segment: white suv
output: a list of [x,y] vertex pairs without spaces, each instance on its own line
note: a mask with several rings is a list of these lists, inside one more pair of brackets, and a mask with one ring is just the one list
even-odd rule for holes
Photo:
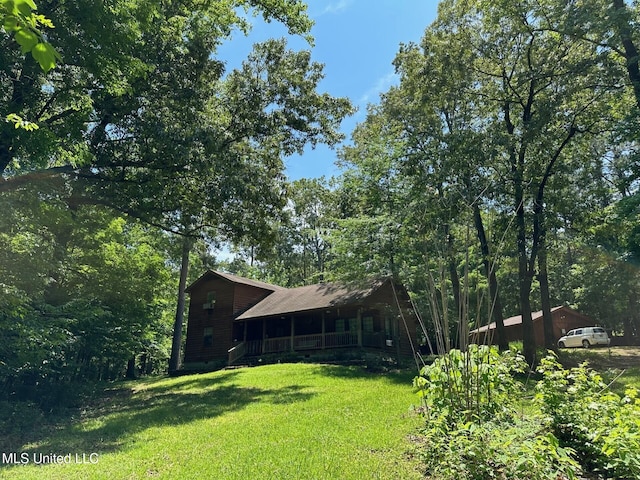
[[571,330],[557,341],[560,348],[571,347],[581,347],[588,348],[594,345],[610,345],[610,340],[605,329],[601,327],[585,327]]

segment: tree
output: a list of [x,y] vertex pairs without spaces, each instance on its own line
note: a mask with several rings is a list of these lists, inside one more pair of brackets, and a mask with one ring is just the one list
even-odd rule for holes
[[55,190],[46,192],[15,192],[7,195],[12,207],[2,218],[0,234],[4,247],[0,255],[0,284],[4,299],[0,308],[0,323],[6,334],[0,343],[3,361],[0,367],[0,380],[6,394],[20,399],[56,403],[56,391],[62,393],[69,383],[119,378],[132,358],[145,359],[145,369],[148,373],[164,359],[167,351],[168,313],[172,272],[166,261],[166,240],[154,230],[92,206],[69,208]]
[[267,242],[254,238],[251,243],[239,249],[240,260],[247,264],[238,263],[228,266],[238,273],[250,276],[258,275],[272,283],[290,287],[313,284],[324,280],[331,257],[331,245],[328,239],[329,233],[334,226],[335,195],[325,178],[301,179],[287,183],[287,201],[281,217],[273,220],[273,237]]
[[495,202],[493,195],[497,182],[491,166],[494,151],[489,142],[480,102],[475,91],[475,79],[468,74],[468,65],[474,62],[475,51],[469,49],[464,36],[454,39],[447,35],[446,18],[443,23],[437,21],[427,29],[420,45],[402,45],[394,63],[397,72],[401,75],[401,85],[382,97],[388,116],[400,122],[406,150],[406,174],[418,177],[413,181],[419,185],[429,185],[438,191],[439,202],[432,202],[433,207],[439,205],[444,215],[441,220],[446,227],[444,233],[449,246],[449,268],[460,319],[466,318],[468,314],[460,301],[460,288],[454,255],[455,229],[451,224],[460,223],[466,214],[471,217],[479,241],[488,288],[489,315],[497,325],[498,343],[501,349],[508,349],[503,324],[503,313],[496,275],[497,255],[491,251],[482,214],[483,202]]
[[185,237],[236,238],[266,235],[268,219],[278,213],[283,203],[283,156],[319,142],[333,143],[340,139],[337,128],[342,118],[352,110],[348,101],[316,92],[323,66],[310,61],[310,52],[288,52],[284,41],[270,41],[259,45],[239,70],[225,74],[223,63],[215,58],[216,48],[236,30],[245,31],[249,28],[242,9],[284,22],[292,33],[307,36],[311,23],[299,2],[287,0],[241,2],[111,2],[108,6],[97,2],[45,3],[42,11],[58,25],[51,37],[66,61],[46,78],[30,61],[4,49],[0,80],[7,87],[0,98],[5,105],[34,119],[41,127],[29,137],[0,125],[0,195],[39,192],[55,184],[58,196],[71,210],[91,206],[106,207]]
[[[550,331],[550,310],[546,277],[546,211],[549,207],[546,195],[550,180],[565,158],[567,148],[579,137],[606,129],[607,109],[614,91],[612,78],[607,54],[591,44],[575,45],[567,35],[551,34],[545,27],[549,21],[548,11],[556,11],[554,2],[526,2],[514,5],[503,2],[480,2],[444,2],[440,15],[454,36],[465,38],[476,53],[475,60],[469,67],[470,73],[476,80],[477,93],[485,106],[485,117],[492,122],[490,131],[502,153],[510,185],[515,222],[518,257],[520,305],[523,318],[524,352],[528,362],[533,363],[535,353],[531,315],[530,293],[537,262],[546,330]],[[603,86],[594,90],[593,85]]]
[[[224,74],[223,64],[214,57],[217,46],[237,28],[247,30],[247,22],[230,3],[211,5],[200,2],[118,2],[108,6],[93,2],[76,2],[69,4],[43,3],[42,12],[58,26],[50,35],[50,41],[57,45],[66,61],[47,77],[31,62],[12,50],[3,47],[0,81],[4,87],[0,103],[5,108],[38,124],[40,129],[28,136],[5,125],[0,128],[0,170],[3,176],[1,191],[18,188],[25,183],[62,175],[80,183],[110,184],[118,179],[111,171],[118,170],[121,174],[141,167],[137,162],[126,163],[109,150],[118,143],[129,138],[143,120],[149,120],[154,96],[165,96],[168,103],[184,97],[199,79],[215,84]],[[299,3],[286,0],[275,2],[246,1],[241,6],[255,8],[266,16],[284,21],[293,33],[307,34],[310,23]],[[148,171],[164,171],[171,180],[179,176],[180,165],[167,165],[157,161],[145,166]],[[197,96],[188,107],[194,107]],[[119,182],[125,185],[126,177]]]

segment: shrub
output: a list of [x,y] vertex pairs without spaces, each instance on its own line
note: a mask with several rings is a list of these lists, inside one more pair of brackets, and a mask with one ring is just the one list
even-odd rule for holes
[[522,357],[513,351],[500,354],[494,347],[471,345],[467,352],[453,350],[422,369],[420,376],[414,379],[414,384],[422,397],[427,420],[424,435],[423,457],[429,474],[440,480],[464,478],[472,480],[489,479],[546,480],[552,478],[574,478],[579,466],[572,457],[572,449],[562,447],[557,439],[538,417],[526,419],[518,418],[516,408],[521,398],[522,386],[513,378],[513,373],[523,372],[527,366]]
[[623,397],[610,391],[598,373],[589,369],[585,363],[568,370],[564,369],[552,354],[543,359],[538,369],[544,376],[536,387],[537,391],[535,400],[547,418],[548,424],[563,445],[575,450],[577,457],[587,469],[610,477],[627,479],[640,478],[640,400],[635,389],[628,389]]
[[496,348],[487,346],[470,345],[467,351],[453,350],[439,358],[431,365],[423,367],[419,376],[414,379],[414,385],[423,399],[424,405],[432,418],[444,416],[449,424],[456,424],[463,418],[465,422],[487,420],[497,415],[509,413],[518,397],[522,386],[513,378],[512,372],[524,372],[527,366],[522,356],[511,351],[500,354]]
[[433,425],[425,431],[425,445],[423,456],[428,472],[432,477],[441,480],[467,479],[472,480],[499,479],[535,480],[545,480],[563,478],[575,478],[575,474],[580,468],[571,455],[571,450],[560,446],[556,437],[542,428],[540,422],[535,419],[515,419],[511,422],[495,419],[481,424],[473,423],[459,424],[452,428],[438,428]]

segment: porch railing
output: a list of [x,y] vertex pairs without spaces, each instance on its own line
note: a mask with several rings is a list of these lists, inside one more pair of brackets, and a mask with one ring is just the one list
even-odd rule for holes
[[281,337],[279,338],[275,338],[265,339],[263,342],[263,353],[274,353],[287,351],[291,351],[291,337]]
[[241,358],[244,357],[247,352],[247,344],[243,342],[228,350],[228,362],[230,365],[234,363]]
[[[332,332],[333,333],[303,335],[291,337],[292,336],[272,338],[242,342],[229,350],[229,364],[232,364],[241,358],[246,355],[257,355],[269,353],[274,353],[295,351],[316,350],[327,348],[358,346],[359,344],[358,334],[355,332]],[[383,340],[379,334],[365,334],[362,335],[362,346],[382,346]]]
[[335,333],[329,333],[325,334],[325,347],[329,348],[347,346],[358,346],[358,337],[357,333],[347,332],[337,332]]

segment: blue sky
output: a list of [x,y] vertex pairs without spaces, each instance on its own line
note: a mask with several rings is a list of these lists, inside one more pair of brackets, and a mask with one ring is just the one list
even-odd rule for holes
[[[320,85],[320,91],[336,96],[348,97],[359,111],[342,123],[342,130],[348,137],[356,124],[364,119],[367,103],[377,103],[378,95],[397,82],[392,63],[401,43],[419,42],[425,29],[436,17],[438,0],[308,0],[308,14],[315,22],[312,32],[316,43],[311,50],[313,60],[325,64],[325,78]],[[302,39],[287,36],[286,29],[276,23],[266,24],[256,17],[253,30],[249,37],[245,38],[238,34],[219,51],[221,58],[226,60],[228,69],[236,67],[249,52],[252,44],[270,37],[288,37],[292,49],[309,49],[309,45]],[[339,171],[335,165],[336,153],[322,145],[313,150],[309,149],[302,155],[286,159],[287,175],[292,179],[337,175]]]

